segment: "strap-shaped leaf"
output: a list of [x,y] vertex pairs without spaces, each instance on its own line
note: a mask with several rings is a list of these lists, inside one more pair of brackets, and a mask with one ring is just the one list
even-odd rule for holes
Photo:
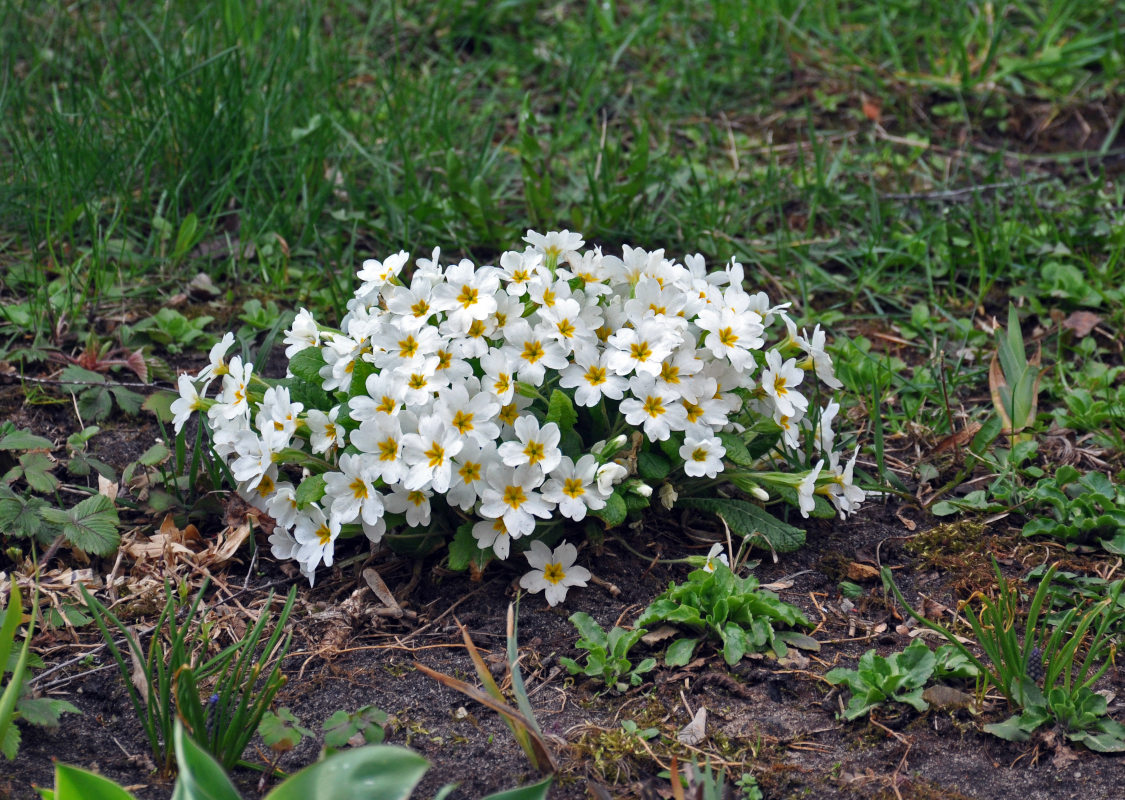
[[765,510],[748,502],[732,499],[691,497],[679,499],[678,506],[689,508],[695,508],[718,515],[727,523],[732,533],[747,538],[760,536],[765,538],[775,552],[792,552],[801,548],[805,541],[805,532],[801,529],[781,521]]

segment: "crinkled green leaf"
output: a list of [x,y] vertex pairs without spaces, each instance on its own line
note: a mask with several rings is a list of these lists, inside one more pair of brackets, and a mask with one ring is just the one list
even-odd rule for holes
[[758,536],[764,537],[775,552],[792,552],[801,548],[805,541],[805,532],[801,529],[781,521],[765,510],[753,504],[740,500],[717,498],[687,497],[678,499],[677,505],[686,508],[695,508],[721,516],[726,522],[732,533],[748,539],[752,545]]
[[290,359],[288,367],[290,372],[296,377],[307,384],[318,388],[323,385],[323,379],[320,375],[320,370],[327,364],[319,348],[309,347],[298,352]]
[[0,450],[19,450],[50,449],[54,446],[51,441],[41,436],[36,435],[26,430],[19,429],[10,432],[0,437]]
[[602,519],[607,529],[615,527],[623,523],[627,516],[628,510],[625,501],[621,496],[617,488],[614,491],[606,500],[606,505],[602,509],[594,510],[590,510],[589,514]]
[[120,537],[117,529],[119,521],[118,515],[112,501],[103,495],[93,495],[66,511],[53,508],[43,509],[43,518],[60,526],[64,535],[72,545],[84,551],[98,555],[108,555],[116,550]]
[[547,423],[554,422],[562,430],[572,430],[578,419],[572,400],[565,392],[559,389],[554,389],[549,400],[546,418]]

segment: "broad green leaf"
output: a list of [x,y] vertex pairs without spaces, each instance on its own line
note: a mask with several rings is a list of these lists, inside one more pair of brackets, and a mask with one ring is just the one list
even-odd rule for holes
[[65,700],[45,697],[38,698],[30,697],[23,697],[17,703],[17,709],[21,718],[27,722],[39,726],[53,728],[59,726],[59,716],[63,713],[81,713],[81,711],[71,703]]
[[1027,741],[1030,737],[1030,731],[1021,726],[1021,715],[1015,715],[1001,723],[997,723],[987,724],[982,727],[985,731],[1005,740],[1015,742],[1022,742]]
[[31,489],[42,494],[52,494],[58,489],[60,482],[51,472],[55,464],[46,453],[35,451],[22,454],[18,460],[23,471],[23,476]]
[[407,800],[429,767],[428,762],[421,756],[405,748],[388,745],[371,745],[336,754],[299,772],[269,793],[265,800],[341,800],[345,798],[378,798],[382,800]]
[[563,391],[555,388],[550,397],[546,418],[546,423],[555,422],[561,430],[572,430],[577,420],[577,415],[570,397]]
[[733,533],[748,539],[752,545],[758,535],[765,537],[775,552],[792,552],[801,548],[805,541],[805,532],[801,529],[781,521],[765,510],[748,502],[733,499],[690,497],[677,500],[680,507],[695,508],[715,514],[725,520]]
[[144,400],[143,396],[125,387],[119,386],[110,386],[109,390],[113,395],[121,409],[127,414],[132,415],[138,414],[141,409]]
[[671,461],[658,451],[646,449],[641,451],[638,455],[637,464],[637,470],[640,477],[647,481],[662,481],[671,473],[672,465]]
[[553,779],[549,777],[538,783],[489,795],[481,800],[546,800]]
[[161,443],[156,443],[147,449],[136,461],[147,466],[157,466],[168,458],[172,454],[168,447]]
[[315,347],[308,347],[296,353],[289,361],[289,371],[295,376],[306,383],[318,388],[323,385],[323,379],[318,371],[327,364],[320,350]]
[[105,384],[106,376],[100,373],[82,368],[71,363],[63,369],[60,375],[60,379],[65,390],[73,392],[79,392],[85,389],[90,384]]
[[294,497],[298,507],[302,509],[306,508],[311,504],[319,501],[325,494],[326,483],[325,478],[321,475],[314,475],[304,479],[295,490]]
[[576,612],[569,617],[570,622],[577,628],[581,638],[591,645],[595,645],[604,649],[607,649],[607,637],[605,631],[590,615],[584,612]]
[[684,666],[689,662],[694,651],[700,640],[699,638],[683,638],[672,643],[667,649],[665,656],[665,663],[669,666]]
[[478,543],[472,533],[474,523],[466,522],[458,527],[454,536],[448,547],[448,568],[457,571],[463,571],[467,569],[475,556],[481,553]]
[[269,711],[264,713],[259,723],[258,730],[266,746],[279,752],[284,752],[296,747],[305,736],[311,736],[312,732],[302,726],[296,716],[287,708],[282,707],[276,713]]
[[177,394],[171,392],[159,391],[148,396],[142,404],[142,409],[153,414],[161,421],[167,423],[173,421],[174,415],[171,410],[171,404],[178,398]]
[[604,508],[590,511],[590,515],[598,517],[604,521],[606,529],[615,527],[623,523],[627,516],[628,511],[625,500],[621,496],[616,489],[606,500],[606,505]]
[[108,555],[116,550],[120,538],[117,528],[119,519],[112,501],[103,495],[93,495],[67,511],[53,508],[45,508],[42,513],[44,520],[58,524],[69,542],[80,549],[98,555]]
[[241,800],[237,791],[218,762],[197,744],[185,731],[182,723],[177,718],[173,735],[174,744],[179,774],[173,791],[172,800]]
[[717,435],[726,451],[725,458],[736,465],[744,467],[753,467],[757,460],[751,454],[742,438],[731,432],[718,432]]
[[112,780],[81,768],[56,763],[54,800],[134,800],[134,796]]
[[28,538],[38,535],[45,525],[42,519],[42,512],[50,506],[45,500],[35,497],[22,498],[23,497],[0,498],[0,529],[7,534],[20,536]]
[[0,438],[0,450],[17,450],[52,449],[53,443],[44,437],[33,434],[25,430],[15,430]]

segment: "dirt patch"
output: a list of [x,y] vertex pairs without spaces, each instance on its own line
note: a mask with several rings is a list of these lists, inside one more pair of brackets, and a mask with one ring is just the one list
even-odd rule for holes
[[[1007,717],[1002,703],[991,704],[977,719],[963,709],[933,709],[923,715],[896,705],[877,709],[874,722],[843,723],[836,718],[845,696],[819,678],[832,666],[851,666],[868,647],[888,654],[910,643],[875,580],[861,581],[868,593],[849,608],[837,591],[839,562],[892,566],[908,598],[955,605],[959,570],[947,563],[939,570],[926,560],[936,547],[931,535],[918,549],[891,509],[874,505],[847,523],[813,524],[806,548],[772,563],[767,556],[755,572],[763,583],[783,581],[782,598],[801,607],[816,625],[822,648],[805,663],[781,665],[767,658],[749,657],[730,670],[712,648],[688,668],[658,668],[643,686],[620,695],[596,694],[601,685],[571,679],[558,663],[559,656],[579,657],[568,614],[584,610],[605,626],[631,622],[669,580],[684,578],[686,568],[650,562],[610,539],[601,557],[583,556],[605,584],[571,592],[565,607],[551,609],[537,596],[524,596],[519,611],[521,665],[540,724],[555,748],[561,769],[552,798],[582,798],[602,786],[614,797],[639,797],[668,784],[657,776],[674,750],[689,758],[690,750],[670,744],[696,708],[708,708],[707,739],[697,750],[722,759],[733,777],[753,773],[767,797],[1038,799],[1116,797],[1125,778],[1123,757],[1052,748],[1049,736],[1016,745],[983,734],[979,724]],[[461,782],[454,797],[471,798],[537,778],[498,716],[414,670],[414,662],[476,682],[455,621],[462,622],[501,676],[505,615],[520,573],[503,565],[490,568],[482,582],[446,572],[434,560],[423,562],[418,582],[407,601],[417,620],[368,619],[343,629],[327,613],[355,590],[360,563],[321,577],[315,589],[301,588],[294,649],[284,663],[290,682],[278,699],[314,730],[335,710],[374,705],[391,714],[387,741],[414,747],[434,764],[418,796],[430,796],[445,782]],[[50,785],[53,758],[98,770],[129,786],[142,798],[166,798],[170,787],[156,780],[146,760],[146,745],[118,677],[104,653],[95,650],[91,663],[51,675],[51,691],[76,703],[85,713],[67,716],[57,733],[26,727],[20,757],[7,767],[0,794],[31,799],[33,784]],[[655,516],[625,544],[642,555],[683,552],[683,542],[671,539],[677,520]],[[414,578],[412,562],[391,559],[374,562],[393,591]],[[82,629],[77,644],[53,643],[48,664],[93,650],[95,631]],[[293,770],[315,759],[319,743],[308,739],[281,762]],[[646,743],[623,733],[624,719],[660,732]],[[255,796],[259,774],[246,769],[235,776],[246,796]],[[984,551],[1003,549],[1003,540],[962,554],[964,567],[972,570]],[[279,566],[262,557],[261,584],[285,580]],[[1120,671],[1112,668],[1100,687],[1124,695]],[[1121,702],[1114,700],[1110,713],[1125,718]]]

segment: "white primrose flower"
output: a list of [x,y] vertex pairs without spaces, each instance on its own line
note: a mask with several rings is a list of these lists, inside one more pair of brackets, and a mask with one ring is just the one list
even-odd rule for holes
[[530,415],[517,417],[513,427],[517,441],[504,442],[498,447],[498,452],[504,464],[514,468],[524,464],[536,466],[544,472],[551,472],[559,463],[563,455],[558,445],[561,438],[561,433],[556,422],[547,423],[541,430],[538,419]]
[[466,511],[471,510],[481,495],[486,484],[485,476],[488,466],[499,461],[495,443],[490,441],[482,447],[469,438],[459,453],[453,457],[453,468],[450,487],[446,494],[446,501]]
[[483,268],[479,270],[469,260],[465,259],[458,264],[450,267],[445,271],[445,282],[434,288],[432,300],[435,307],[447,312],[445,322],[456,331],[466,332],[473,322],[484,322],[497,310],[497,302],[494,296],[499,290],[500,279],[495,269]]
[[458,454],[465,444],[457,430],[445,425],[439,416],[431,415],[419,420],[417,433],[407,433],[402,438],[402,458],[410,468],[403,483],[408,490],[428,488],[443,495],[450,487],[452,468],[452,458]]
[[596,481],[597,462],[593,455],[584,454],[576,464],[568,456],[563,456],[558,466],[552,471],[548,480],[543,484],[542,493],[545,500],[556,504],[560,514],[575,521],[580,521],[584,519],[588,510],[598,510],[605,507],[607,494],[603,494],[597,486]]
[[492,349],[480,359],[480,365],[484,373],[481,384],[483,390],[491,392],[501,404],[507,404],[511,401],[516,389],[516,374],[517,364],[510,354],[501,349]]
[[633,373],[654,376],[659,375],[662,361],[669,356],[682,340],[682,335],[672,326],[665,321],[654,318],[646,318],[637,323],[637,328],[622,328],[608,338],[607,342],[609,355],[607,363],[616,374],[626,376]]
[[[543,275],[549,275],[544,265],[544,253],[529,249],[523,252],[509,251],[502,255],[499,262],[501,278],[505,284],[505,293],[514,298],[520,298],[526,294],[528,285],[534,278]],[[499,325],[503,326],[504,322],[500,320]]]
[[816,482],[824,465],[824,459],[820,459],[816,464],[799,483],[797,489],[799,509],[803,517],[807,518],[815,507],[814,494],[816,490]]
[[685,433],[684,443],[679,449],[679,454],[684,461],[684,473],[691,477],[702,477],[715,478],[723,469],[722,459],[726,452],[719,438],[708,428],[696,424],[688,427]]
[[616,374],[608,365],[606,352],[591,348],[574,353],[575,360],[561,374],[559,387],[575,389],[574,401],[581,406],[591,408],[596,406],[605,398],[621,400],[628,385],[627,379]]
[[337,418],[340,410],[340,406],[334,406],[327,414],[317,409],[311,409],[307,412],[305,421],[309,431],[310,448],[313,454],[324,453],[344,445],[344,431],[336,423]]
[[800,336],[796,337],[796,342],[808,355],[807,361],[800,365],[805,369],[814,369],[819,380],[832,389],[842,389],[844,384],[835,377],[831,358],[825,350],[825,343],[826,335],[817,324],[811,336],[805,332]]
[[482,550],[491,547],[495,555],[502,560],[506,560],[510,552],[511,537],[508,532],[502,517],[494,519],[484,519],[475,523],[472,529],[472,534],[477,543],[478,548]]
[[733,367],[748,374],[753,371],[756,364],[751,352],[761,348],[765,342],[762,336],[764,329],[760,317],[756,312],[745,310],[741,312],[733,308],[723,307],[716,308],[712,306],[704,309],[699,313],[696,323],[700,329],[707,332],[702,344],[717,358],[726,358]]
[[294,319],[283,340],[287,347],[285,351],[286,358],[291,359],[299,352],[308,348],[320,346],[321,333],[311,313],[306,309],[302,307]]
[[196,379],[209,383],[213,378],[225,376],[228,371],[228,364],[225,359],[225,355],[234,343],[234,333],[228,332],[209,350],[209,362],[200,372]]
[[642,425],[646,436],[653,441],[662,441],[668,439],[672,430],[683,430],[687,420],[687,411],[677,396],[666,387],[658,387],[653,377],[645,375],[633,377],[630,382],[630,391],[633,396],[621,401],[620,408],[630,425]]
[[[268,498],[264,509],[274,521],[276,529],[291,529],[296,522],[298,511],[294,485],[287,481],[275,482],[273,494]],[[275,557],[283,558],[275,554]]]
[[383,497],[384,506],[386,511],[394,513],[405,513],[407,524],[411,527],[417,527],[430,524],[431,514],[430,499],[434,493],[429,490],[408,490],[401,487],[397,487]]
[[627,468],[615,462],[610,462],[600,466],[596,471],[596,482],[600,493],[606,497],[613,493],[613,487],[625,479],[629,474]]
[[854,484],[853,473],[854,467],[859,450],[858,444],[851,457],[845,466],[841,469],[839,462],[840,454],[835,452],[830,455],[828,470],[831,476],[831,482],[827,484],[828,497],[836,506],[842,520],[848,514],[854,512],[865,499],[866,495],[864,491]]
[[[322,560],[326,566],[332,566],[334,555],[334,543],[339,531],[333,531],[323,511],[314,505],[298,513],[293,532],[293,538],[297,546],[297,552],[292,557],[300,563],[302,572],[308,576],[312,586],[316,568]],[[283,545],[287,542],[282,538],[279,543]]]
[[340,457],[338,465],[339,472],[324,472],[325,486],[324,502],[329,506],[329,520],[337,533],[341,525],[348,524],[361,519],[370,525],[375,525],[384,513],[382,494],[372,485],[375,479],[374,466],[359,454],[345,454]]
[[501,463],[489,465],[486,475],[487,483],[482,493],[479,511],[481,516],[492,519],[502,518],[509,534],[515,538],[531,534],[536,526],[535,518],[550,519],[552,509],[537,490],[543,481],[541,469],[526,463],[513,469]]
[[834,442],[835,434],[831,426],[840,409],[840,404],[831,399],[821,413],[818,420],[815,434],[818,447],[826,456],[834,453]]
[[413,422],[412,418],[409,414],[393,415],[378,411],[373,417],[364,420],[357,429],[352,431],[350,435],[351,444],[366,455],[374,479],[381,479],[387,486],[405,481],[410,467],[402,457],[404,434],[402,427],[403,422]]
[[534,541],[524,555],[533,569],[520,578],[520,586],[532,593],[544,592],[549,605],[554,606],[564,601],[569,587],[576,586],[584,587],[591,576],[589,570],[574,563],[577,557],[577,549],[565,541],[553,550],[540,541]]
[[173,425],[175,434],[179,434],[186,423],[193,413],[204,408],[203,398],[191,377],[186,374],[180,374],[177,379],[177,385],[179,393],[179,397],[171,403],[171,411],[173,415]]
[[227,371],[222,380],[222,389],[217,402],[208,409],[208,417],[214,427],[221,420],[231,421],[237,418],[248,419],[250,412],[248,398],[248,386],[250,382],[253,366],[250,362],[244,365],[240,356],[234,356],[227,366]]
[[358,279],[364,283],[358,293],[380,292],[385,285],[391,282],[397,277],[410,257],[404,250],[399,252],[386,258],[383,262],[373,259],[368,259],[362,262],[361,268],[357,274]]
[[793,388],[802,382],[805,373],[796,365],[796,360],[791,358],[782,363],[782,355],[776,350],[769,350],[765,356],[767,366],[761,377],[761,388],[774,403],[780,414],[791,417],[804,413],[808,406],[808,399]]
[[264,434],[267,429],[271,429],[276,437],[271,442],[277,451],[287,447],[296,431],[299,416],[304,407],[303,403],[291,401],[288,387],[282,386],[274,386],[266,389],[255,418],[255,424]]
[[711,548],[702,567],[704,571],[711,573],[715,571],[715,565],[720,562],[729,567],[729,560],[723,544],[719,543],[715,543]]
[[404,377],[390,369],[369,375],[365,383],[366,395],[358,395],[351,397],[348,403],[352,419],[358,422],[373,419],[377,413],[396,414],[402,405],[406,392],[406,385]]
[[549,232],[545,234],[540,234],[529,229],[523,240],[544,254],[548,265],[552,268],[560,262],[567,259],[572,253],[576,253],[585,243],[580,234],[566,230]]
[[506,342],[501,351],[514,363],[519,380],[538,386],[543,383],[546,369],[559,370],[564,369],[569,363],[562,347],[553,339],[533,331],[527,321],[521,318],[508,325],[505,331]]
[[460,436],[471,438],[477,445],[482,447],[499,438],[500,427],[495,421],[502,405],[493,393],[485,391],[477,392],[470,397],[468,382],[462,382],[441,393],[434,405],[434,414],[445,424],[457,431]]

